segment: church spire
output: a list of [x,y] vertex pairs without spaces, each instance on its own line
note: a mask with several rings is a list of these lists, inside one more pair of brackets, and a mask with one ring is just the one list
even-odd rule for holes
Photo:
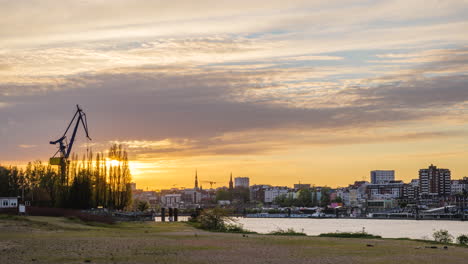
[[231,172],[229,184],[229,189],[232,190],[233,189],[233,185],[232,172]]
[[196,169],[195,178],[195,188],[198,188],[198,180],[197,171]]

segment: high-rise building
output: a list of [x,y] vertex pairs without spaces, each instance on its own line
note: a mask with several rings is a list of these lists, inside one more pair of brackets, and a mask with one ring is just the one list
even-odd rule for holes
[[420,169],[419,173],[420,195],[423,196],[427,195],[436,196],[443,196],[450,195],[451,191],[451,173],[449,169],[440,169],[435,166],[431,164],[428,169]]
[[371,184],[386,184],[390,182],[395,180],[395,171],[393,170],[375,170],[370,172],[371,182]]
[[198,189],[198,182],[197,169],[195,175],[195,179],[194,188],[197,189]]
[[236,188],[238,187],[242,187],[249,188],[249,178],[247,177],[237,177],[234,179],[234,183]]

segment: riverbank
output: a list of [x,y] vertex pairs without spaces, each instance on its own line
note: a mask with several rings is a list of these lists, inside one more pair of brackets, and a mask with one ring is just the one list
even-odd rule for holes
[[77,220],[54,217],[31,217],[23,218],[0,217],[0,263],[175,263],[329,263],[394,263],[398,261],[406,263],[464,263],[468,257],[468,248],[449,246],[445,250],[440,244],[435,248],[431,248],[434,244],[416,241],[385,239],[354,239],[319,237],[252,235],[223,233],[213,233],[195,229],[184,223],[164,223],[146,222],[142,223],[94,224],[90,225]]

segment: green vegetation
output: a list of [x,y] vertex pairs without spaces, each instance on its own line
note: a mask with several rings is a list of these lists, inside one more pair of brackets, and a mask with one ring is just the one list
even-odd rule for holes
[[150,205],[147,201],[138,201],[137,204],[137,210],[143,212],[149,209]]
[[329,237],[348,238],[382,238],[381,236],[369,234],[365,232],[337,232],[333,233],[323,233],[318,236],[321,237]]
[[218,189],[216,192],[216,201],[225,200],[233,201],[238,202],[242,204],[248,202],[250,198],[250,192],[249,188],[241,187],[237,187],[231,190],[227,189]]
[[318,199],[318,191],[315,187],[310,189],[300,189],[297,198],[293,198],[292,195],[288,195],[284,194],[276,197],[273,203],[278,205],[281,207],[290,207],[295,206],[300,207],[319,206],[326,206],[330,204],[330,187],[322,187],[320,190],[321,194],[320,201]]
[[457,243],[461,245],[468,245],[468,235],[461,235],[457,237]]
[[441,230],[443,229],[436,231],[433,234],[434,241],[441,243],[446,243],[446,244],[454,242],[453,241],[453,236],[446,230]]
[[[86,209],[101,206],[116,209],[123,209],[131,204],[131,190],[130,186],[131,178],[126,151],[120,145],[113,145],[109,150],[107,156],[100,152],[94,157],[92,152],[88,152],[80,161],[75,154],[71,159],[65,174],[59,173],[58,169],[51,166],[43,164],[39,161],[31,162],[23,169],[16,167],[0,167],[0,196],[11,196],[15,197],[24,195],[25,200],[30,201],[33,206],[41,206],[65,208]],[[115,160],[115,163],[109,163],[108,160]]]
[[194,219],[192,219],[190,223],[195,227],[206,230],[217,232],[245,233],[254,233],[243,228],[242,225],[236,223],[234,219],[228,216],[227,210],[219,208],[209,209],[203,210],[199,216]]
[[296,231],[292,228],[284,229],[279,228],[276,230],[268,233],[268,235],[272,235],[287,236],[307,236],[306,234],[302,232],[298,232]]

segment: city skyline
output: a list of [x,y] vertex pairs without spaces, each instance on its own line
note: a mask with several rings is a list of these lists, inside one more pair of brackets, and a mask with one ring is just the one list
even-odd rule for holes
[[[198,169],[195,172],[194,177],[196,184],[192,186],[190,185],[184,186],[179,184],[175,184],[166,186],[161,186],[152,189],[148,186],[144,186],[139,189],[148,190],[181,189],[190,189],[194,188],[207,189],[213,189],[224,188],[231,189],[232,180],[241,179],[239,180],[247,179],[247,185],[253,186],[256,185],[269,185],[273,187],[285,187],[300,186],[321,187],[340,188],[344,188],[357,182],[366,182],[370,184],[386,184],[390,182],[397,182],[410,183],[415,180],[419,180],[421,172],[422,171],[426,170],[426,168],[419,168],[417,176],[409,179],[400,179],[394,170],[371,170],[369,177],[363,177],[360,179],[355,179],[353,182],[341,183],[335,186],[331,185],[318,185],[313,182],[291,182],[282,185],[278,185],[267,182],[257,182],[255,181],[251,182],[251,178],[247,176],[235,176],[234,178],[232,173],[229,174],[228,179],[224,179],[216,181],[207,180],[203,178],[199,178]],[[394,179],[388,179],[388,175],[383,175],[379,177],[385,177],[385,181],[379,181],[373,182],[373,172],[393,172],[392,177]],[[452,175],[451,180],[461,180],[467,178],[467,176],[453,177]],[[451,171],[449,168],[440,168],[433,164],[427,166],[430,168],[434,167],[439,169]],[[136,181],[131,184],[136,184],[141,187]],[[216,178],[221,179],[221,176]],[[203,187],[204,183],[206,187]]]
[[112,143],[122,144],[128,151],[133,180],[149,188],[169,187],[174,184],[191,186],[193,171],[198,168],[201,180],[220,181],[232,171],[235,176],[249,176],[253,183],[270,182],[278,186],[300,182],[334,186],[367,178],[371,169],[395,170],[397,177],[407,182],[418,175],[418,170],[432,163],[449,169],[457,179],[468,175],[468,67],[467,1],[454,0],[328,1],[174,1],[67,1],[0,1],[0,40],[0,165],[25,165],[28,161],[41,160],[45,163],[57,150],[48,141],[57,139],[72,116],[76,103],[87,113],[91,141],[87,142],[82,132],[78,132],[74,152],[82,154],[90,147],[95,153],[107,149]]

